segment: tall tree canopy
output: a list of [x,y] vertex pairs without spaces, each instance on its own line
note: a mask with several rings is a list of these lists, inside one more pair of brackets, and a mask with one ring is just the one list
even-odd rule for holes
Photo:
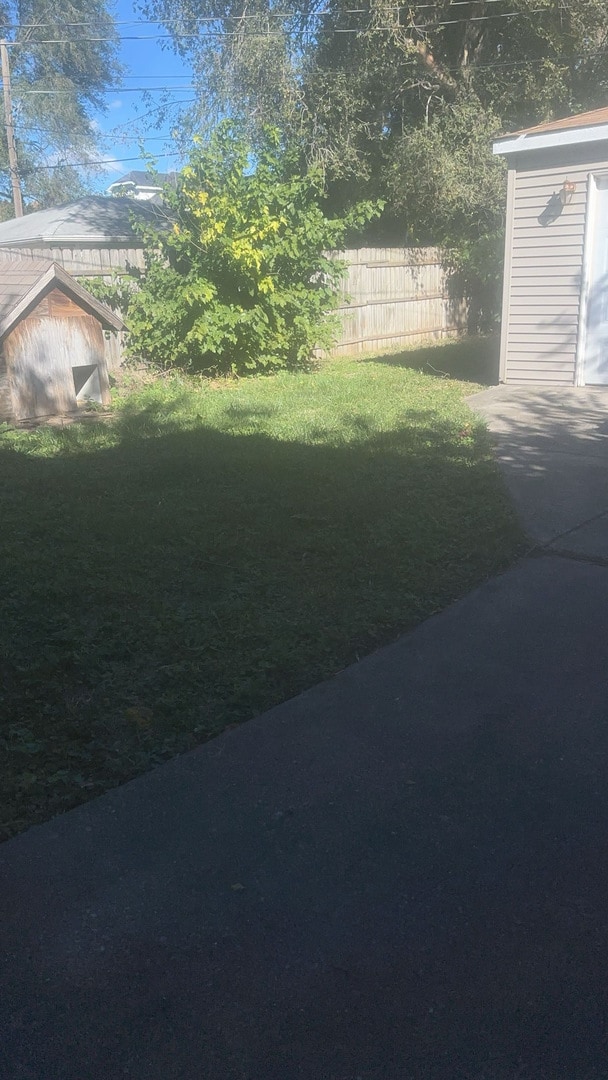
[[608,92],[608,8],[603,0],[426,0],[399,5],[386,0],[289,0],[145,0],[141,9],[167,26],[178,50],[192,61],[201,88],[201,116],[244,115],[254,127],[271,119],[300,141],[305,154],[326,169],[335,208],[355,198],[379,196],[388,200],[382,226],[391,238],[464,244],[493,232],[500,223],[503,201],[503,166],[490,155],[493,134],[605,103]]
[[[94,161],[98,155],[99,134],[91,119],[93,111],[104,107],[103,91],[113,84],[120,72],[117,56],[118,39],[113,19],[104,0],[15,0],[1,4],[1,35],[8,41],[13,91],[13,106],[21,180],[26,201],[42,206],[68,198],[82,190],[87,169],[73,167],[76,163]],[[10,187],[5,130],[3,122],[0,137],[0,196],[10,200]]]

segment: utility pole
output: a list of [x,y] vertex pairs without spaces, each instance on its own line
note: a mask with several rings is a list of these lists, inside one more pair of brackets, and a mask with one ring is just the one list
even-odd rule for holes
[[23,203],[19,177],[12,110],[12,102],[9,58],[6,40],[0,39],[0,57],[3,89],[5,120],[9,166],[12,189],[15,218],[23,216]]

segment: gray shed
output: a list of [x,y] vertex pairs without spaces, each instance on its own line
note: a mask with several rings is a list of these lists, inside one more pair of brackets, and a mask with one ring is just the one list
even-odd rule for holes
[[91,400],[105,404],[109,402],[106,336],[125,329],[121,319],[84,289],[59,266],[46,260],[25,259],[0,264],[0,420],[9,422],[70,412],[77,409],[79,401]]
[[505,155],[508,165],[508,183],[502,319],[500,381],[529,382],[561,385],[608,384],[608,108],[601,108],[506,135],[494,142],[494,153]]
[[64,205],[30,213],[22,217],[0,223],[0,250],[17,257],[40,257],[54,260],[73,276],[109,276],[116,270],[123,270],[129,265],[140,267],[144,265],[142,240],[135,228],[134,221],[161,223],[167,219],[160,207],[128,197],[89,196]]

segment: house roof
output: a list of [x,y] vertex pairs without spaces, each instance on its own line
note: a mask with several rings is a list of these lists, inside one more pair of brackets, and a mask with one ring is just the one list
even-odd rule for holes
[[504,135],[495,141],[493,148],[495,154],[507,154],[530,150],[589,143],[599,141],[608,141],[608,106],[592,110],[539,124]]
[[0,246],[13,246],[28,243],[39,243],[59,246],[73,242],[83,242],[93,244],[126,243],[130,246],[139,246],[141,241],[133,226],[134,214],[139,220],[156,222],[159,217],[159,209],[127,197],[90,196],[64,205],[39,211],[0,223]]
[[175,177],[175,173],[162,173],[150,172],[143,170],[132,170],[108,186],[108,190],[125,185],[133,185],[137,187],[156,189],[160,190],[164,185],[173,181]]
[[25,258],[26,259],[0,260],[0,341],[8,334],[18,320],[29,312],[45,293],[56,287],[71,297],[78,305],[98,319],[104,326],[116,330],[125,330],[124,323],[111,309],[97,299],[56,263],[49,260]]

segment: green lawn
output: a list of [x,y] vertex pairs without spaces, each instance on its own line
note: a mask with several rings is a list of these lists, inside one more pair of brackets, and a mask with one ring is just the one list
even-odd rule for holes
[[112,420],[27,431],[0,430],[2,520],[0,566],[2,583],[0,756],[1,827],[4,837],[101,792],[300,691],[392,639],[509,563],[522,541],[491,457],[487,433],[473,421],[462,397],[477,387],[431,371],[484,370],[485,343],[461,343],[371,360],[326,362],[317,371],[210,385],[173,377],[116,398]]

